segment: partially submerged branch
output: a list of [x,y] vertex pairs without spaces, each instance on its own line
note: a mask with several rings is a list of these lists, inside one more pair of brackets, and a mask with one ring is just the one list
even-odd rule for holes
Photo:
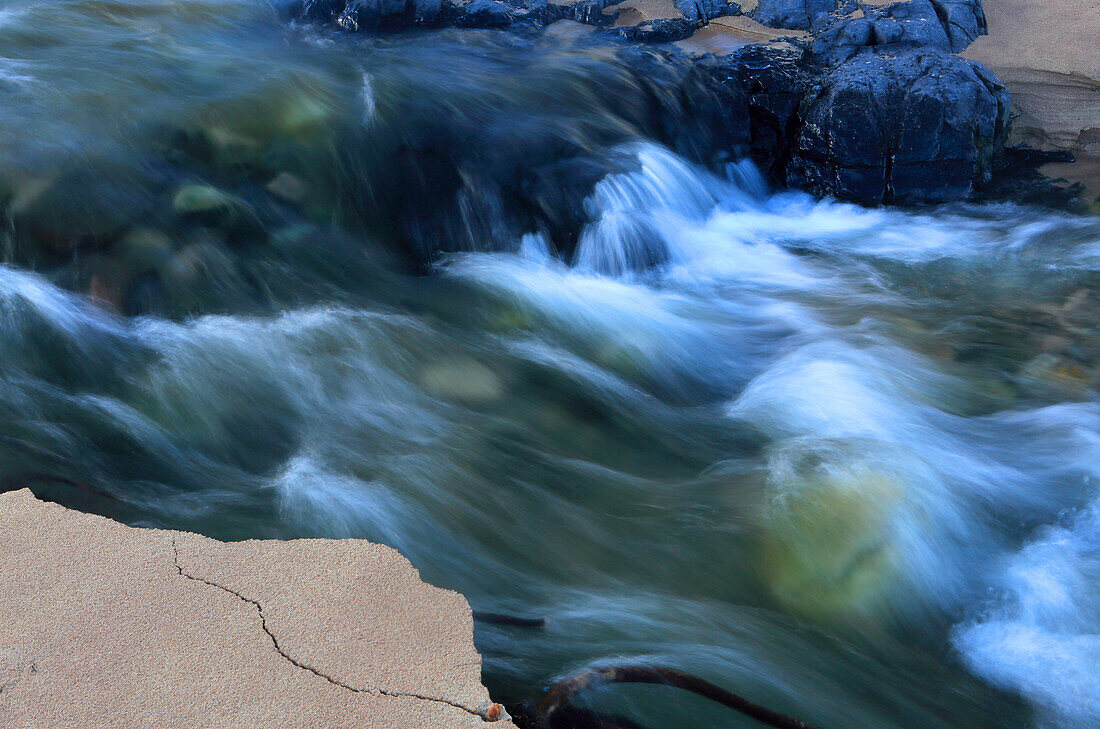
[[46,473],[33,472],[0,479],[0,493],[24,488],[28,483],[53,483],[70,486],[87,492],[99,497],[117,501],[119,500],[117,496],[103,490],[64,476]]
[[568,708],[569,702],[582,691],[604,684],[615,683],[640,683],[670,686],[694,693],[777,729],[814,729],[814,727],[799,719],[774,711],[702,679],[674,669],[642,665],[625,665],[590,669],[565,679],[554,685],[540,706],[538,712],[541,723],[548,729],[559,725],[556,715]]
[[473,617],[475,621],[491,624],[519,627],[543,627],[546,622],[544,618],[529,618],[496,613],[477,611],[473,611]]

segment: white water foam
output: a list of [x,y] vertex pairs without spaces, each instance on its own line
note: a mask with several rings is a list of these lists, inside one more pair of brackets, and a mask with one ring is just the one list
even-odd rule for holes
[[984,616],[957,629],[954,641],[971,670],[1001,687],[1019,692],[1043,710],[1039,715],[1042,727],[1100,726],[1100,504],[1096,504],[1067,525],[1042,529],[1033,542],[1008,559],[996,584],[1003,595],[990,606]]

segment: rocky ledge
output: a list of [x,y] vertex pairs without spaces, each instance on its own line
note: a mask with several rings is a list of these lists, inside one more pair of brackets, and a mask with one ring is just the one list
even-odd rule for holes
[[[691,78],[715,99],[695,101],[695,106],[719,109],[721,113],[707,122],[728,132],[708,135],[720,147],[698,151],[697,157],[750,154],[775,183],[862,202],[941,202],[966,198],[991,180],[996,153],[1003,147],[1009,130],[1009,94],[995,75],[979,62],[956,56],[987,30],[981,0],[900,0],[896,2],[849,0],[629,0],[616,3],[600,0],[305,0],[292,6],[296,18],[360,32],[384,32],[417,27],[458,26],[533,32],[564,19],[602,27],[609,36],[633,42],[677,42],[652,52],[681,74],[659,72],[650,83],[660,85],[653,98],[667,97]],[[662,139],[678,148],[681,140]]]
[[472,645],[472,613],[461,595],[425,585],[408,562],[390,548],[357,540],[252,541],[225,544],[193,534],[133,528],[36,500],[29,490],[0,495],[0,725],[7,728],[212,727],[476,727],[496,718],[498,726],[513,726],[480,683],[480,657]]
[[1014,122],[1009,144],[1051,152],[1054,160],[1041,171],[1055,177],[1063,177],[1082,186],[1084,195],[1100,210],[1100,49],[1100,0],[1060,0],[1056,2],[1039,2],[1035,0],[985,0],[990,32],[965,51],[964,56],[987,64],[1003,81],[1013,96]]

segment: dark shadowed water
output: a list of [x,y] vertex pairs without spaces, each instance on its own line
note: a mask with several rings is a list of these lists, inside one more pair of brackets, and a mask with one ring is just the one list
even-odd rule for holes
[[[358,40],[293,26],[256,0],[44,0],[0,3],[0,183],[5,221],[0,287],[0,477],[66,504],[143,525],[193,530],[219,538],[362,537],[397,546],[431,583],[460,590],[477,610],[548,618],[544,628],[479,625],[485,679],[496,699],[535,701],[555,678],[589,666],[630,660],[675,666],[822,727],[1077,727],[1100,723],[1100,458],[1100,220],[1003,205],[879,211],[769,190],[748,162],[700,166],[653,140],[630,96],[635,82],[612,53],[565,25],[539,40],[471,31]],[[550,146],[579,150],[608,167],[580,209],[586,221],[567,265],[546,234],[505,217],[509,189],[454,182],[460,211],[444,225],[420,226],[433,204],[399,181],[437,174],[442,143],[476,151],[475,165],[524,167]],[[752,722],[669,689],[634,687],[592,693],[590,702],[655,727],[747,726]],[[414,276],[400,251],[427,243],[451,252]],[[73,478],[111,496],[31,479],[29,473]]]

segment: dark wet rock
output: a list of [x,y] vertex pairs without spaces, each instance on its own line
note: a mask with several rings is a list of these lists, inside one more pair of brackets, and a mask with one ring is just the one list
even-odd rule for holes
[[331,23],[346,30],[360,32],[372,32],[382,30],[403,29],[415,24],[426,25],[435,24],[441,12],[442,0],[302,0],[293,6],[291,12],[298,17],[312,22]]
[[516,13],[514,9],[505,3],[494,0],[449,0],[445,4],[441,14],[441,19],[445,25],[467,28],[499,28],[511,25],[516,20]]
[[749,105],[743,84],[737,76],[740,63],[731,59],[711,56],[693,59],[675,50],[634,47],[621,49],[618,56],[635,76],[637,85],[644,90],[647,101],[647,119],[645,126],[658,139],[684,157],[714,167],[732,159],[741,159],[750,154],[752,136]]
[[[677,49],[624,44],[616,50],[617,63],[604,59],[585,67],[584,75],[565,77],[534,64],[511,78],[508,90],[403,87],[368,129],[351,130],[349,140],[342,144],[342,189],[347,190],[346,210],[373,238],[385,241],[419,267],[441,254],[454,251],[511,249],[525,233],[540,232],[562,256],[569,257],[584,223],[583,202],[601,178],[622,170],[625,163],[616,147],[639,138],[656,139],[691,159],[710,164],[735,159],[749,149],[747,113],[738,88],[720,88],[709,71],[713,58],[701,63]],[[461,103],[468,113],[457,117],[438,113],[448,103]]]
[[952,50],[950,40],[930,0],[907,0],[881,8],[868,10],[867,16],[871,23],[873,34],[872,45],[881,46],[922,46]]
[[[989,181],[996,152],[1003,146],[1008,120],[1008,95],[997,79],[983,67],[953,56],[987,30],[980,0],[902,0],[885,5],[854,0],[761,0],[747,11],[755,21],[773,27],[811,32],[811,38],[747,46],[721,58],[705,57],[686,62],[677,52],[647,53],[630,46],[618,54],[642,91],[638,129],[692,159],[712,164],[749,153],[774,184],[803,187],[817,193],[870,202],[928,202],[963,198]],[[609,0],[571,2],[536,0],[444,0],[432,23],[470,27],[513,27],[522,19],[541,26],[563,18],[596,25],[610,22],[618,14],[605,12]],[[453,207],[466,208],[459,230],[477,230],[484,240],[503,232],[487,220],[516,206],[507,200],[524,170],[488,175],[440,160],[454,155],[442,149],[423,155],[426,170],[442,164],[433,179]],[[614,30],[619,38],[638,43],[670,43],[691,36],[699,26],[718,16],[743,12],[741,4],[720,0],[673,0],[676,17],[650,18]],[[549,223],[544,209],[538,227],[565,249],[576,225],[573,215],[557,216]],[[589,169],[584,153],[566,150],[563,155],[530,159],[533,169],[555,169],[558,163]],[[518,208],[540,210],[545,206],[526,200]],[[541,182],[526,179],[527,189],[541,189]],[[475,214],[473,200],[483,200],[481,212]],[[420,17],[403,5],[405,18]],[[427,230],[412,237],[428,238]]]
[[788,183],[814,192],[867,202],[937,202],[960,199],[990,180],[995,152],[1003,145],[1008,125],[1008,94],[994,76],[982,66],[934,48],[896,53],[861,53],[825,75],[802,103],[799,114],[802,119],[788,172]]
[[849,13],[857,9],[855,0],[760,0],[756,8],[749,14],[754,20],[770,27],[797,30],[811,30],[827,24],[836,14]]
[[[418,270],[450,251],[513,249],[525,234],[537,233],[566,261],[591,217],[584,204],[602,178],[636,169],[621,147],[639,139],[653,139],[692,161],[720,171],[726,163],[751,156],[771,183],[868,203],[917,203],[964,199],[988,183],[1009,122],[1008,95],[986,67],[952,55],[986,29],[979,0],[916,0],[858,7],[847,0],[762,0],[751,12],[756,20],[811,32],[744,46],[724,55],[692,55],[671,44],[717,16],[740,13],[741,5],[723,0],[675,0],[663,9],[681,17],[645,19],[633,26],[581,33],[479,33],[530,55],[489,84],[459,77],[427,81],[413,72],[378,90],[367,125],[340,116],[325,95],[290,88],[259,107],[269,114],[225,113],[225,119],[165,135],[161,176],[94,172],[44,175],[18,190],[0,191],[0,245],[15,248],[15,260],[44,268],[111,251],[120,266],[94,270],[100,297],[126,313],[165,309],[178,313],[222,307],[268,287],[245,275],[249,256],[305,254],[312,249],[303,218],[345,226],[358,241],[377,241]],[[305,0],[297,4],[298,17],[363,33],[416,27],[537,28],[565,19],[601,26],[621,21],[607,0]],[[560,64],[556,43],[576,42],[578,52]]]
[[[618,0],[305,0],[291,4],[291,16],[305,21],[335,26],[349,31],[370,33],[402,30],[415,26],[474,28],[541,27],[559,20],[569,20],[596,26],[610,25],[615,16],[603,11]],[[674,0],[674,6],[682,17],[675,18],[648,19],[623,31],[628,39],[648,42],[669,42],[687,37],[702,23],[721,16],[740,13],[740,5],[726,0]]]
[[725,0],[675,0],[674,4],[677,10],[687,19],[694,22],[703,22],[723,16],[741,14],[740,6],[735,3],[730,3]]
[[838,65],[865,49],[894,50],[923,47],[958,52],[964,49],[979,36],[986,32],[985,18],[979,0],[906,0],[881,7],[867,7],[861,17],[844,18],[836,21],[814,37],[812,47],[817,61],[826,65]]
[[815,60],[820,64],[826,66],[835,66],[847,61],[863,50],[874,46],[877,40],[875,24],[871,19],[865,17],[852,19],[836,24],[814,38],[811,45]]
[[550,241],[555,251],[567,258],[573,254],[579,233],[590,220],[583,204],[598,183],[608,175],[631,170],[630,161],[623,159],[603,159],[589,155],[579,155],[543,164],[531,170],[523,181],[522,198],[525,202],[525,215]]
[[79,250],[94,250],[108,243],[154,207],[159,193],[166,183],[166,178],[155,169],[103,168],[87,167],[50,175],[24,183],[12,194],[7,206],[9,213],[15,261],[27,264],[55,262],[75,254]]
[[612,24],[614,17],[603,12],[607,7],[614,4],[617,0],[578,0],[574,2],[549,2],[547,6],[547,23],[559,20],[569,20],[590,25],[600,26]]
[[732,54],[714,60],[709,70],[711,78],[722,90],[729,128],[739,132],[737,143],[731,151],[738,157],[751,156],[773,184],[786,185],[786,169],[799,125],[799,107],[812,79],[805,51],[798,46],[786,43],[775,44],[746,46]]
[[655,43],[663,43],[672,42],[684,39],[693,34],[697,26],[697,22],[686,18],[661,18],[663,19],[646,20],[636,25],[619,28],[620,35],[627,40]]
[[939,20],[944,26],[951,43],[951,49],[957,52],[962,51],[980,36],[986,35],[988,31],[985,14],[980,0],[931,0]]
[[[403,30],[414,26],[476,28],[492,29],[516,26],[541,27],[554,21],[566,19],[594,25],[610,24],[612,18],[603,14],[603,9],[616,0],[577,0],[573,2],[549,2],[545,0],[303,0],[292,5],[290,11],[293,17],[307,21],[335,26],[349,31],[370,33]],[[721,0],[700,0],[712,4]]]

